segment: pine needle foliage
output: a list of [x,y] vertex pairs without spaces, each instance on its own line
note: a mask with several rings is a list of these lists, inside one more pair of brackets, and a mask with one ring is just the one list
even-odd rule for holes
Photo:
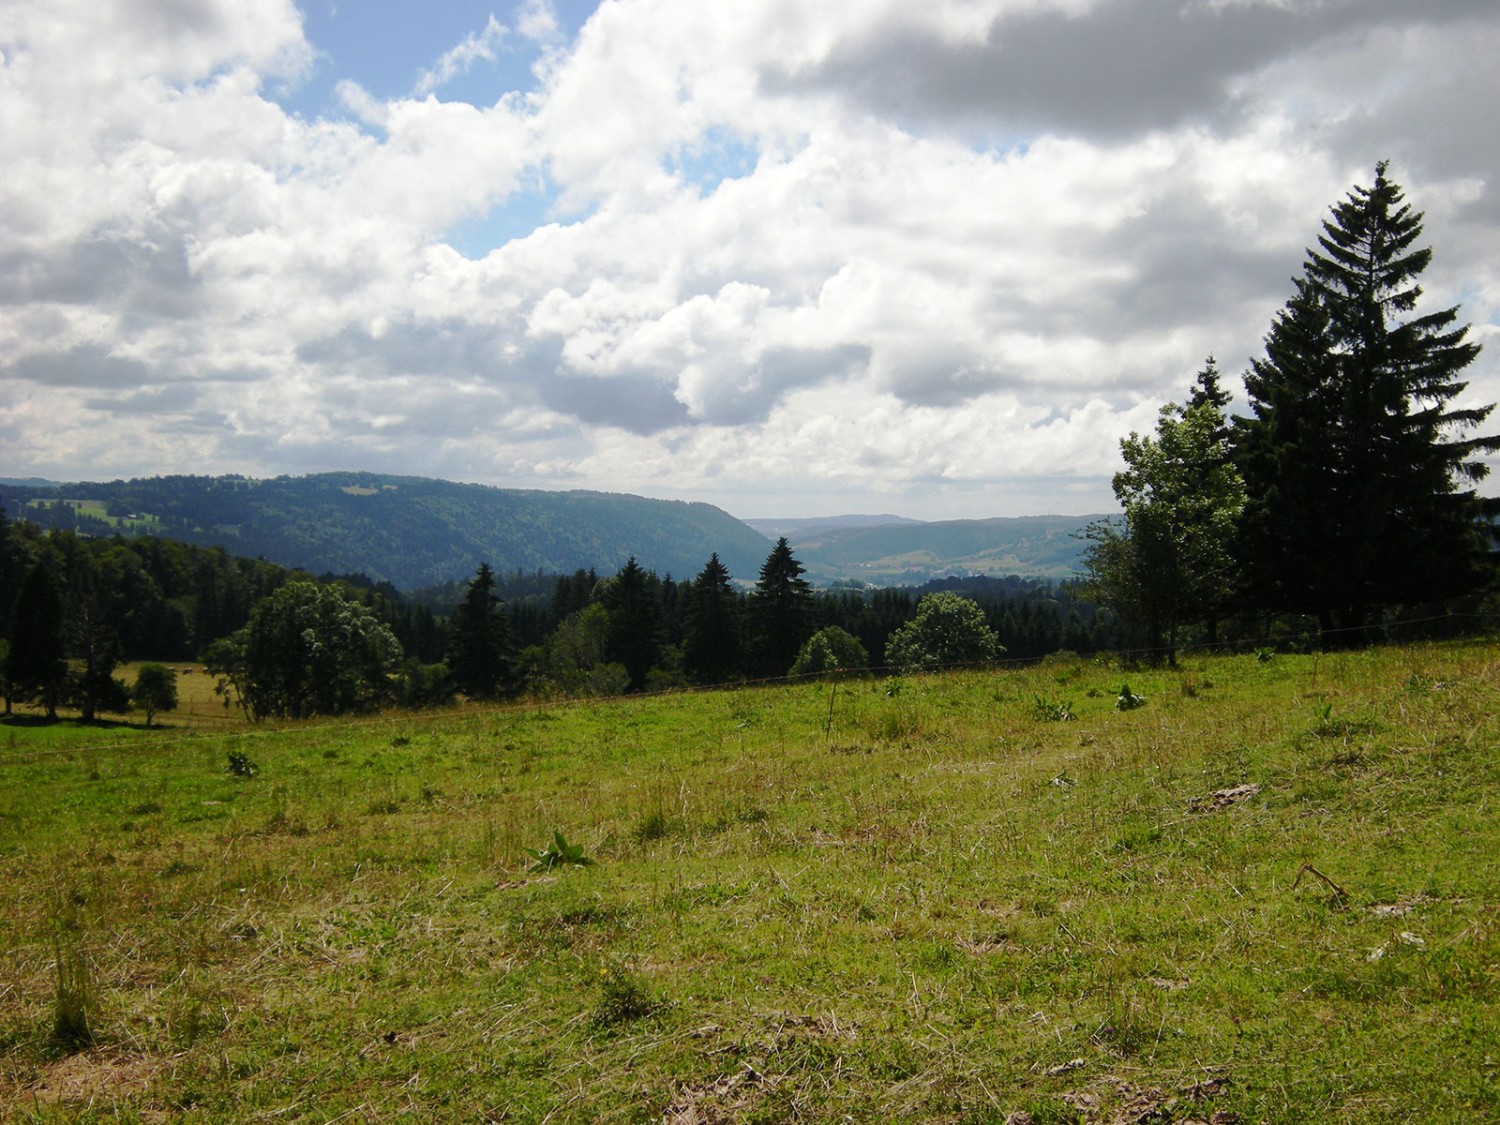
[[1266,341],[1266,354],[1245,377],[1253,415],[1239,419],[1234,445],[1248,495],[1241,543],[1251,602],[1258,608],[1314,614],[1325,630],[1342,629],[1347,640],[1358,641],[1374,610],[1396,603],[1440,600],[1468,593],[1483,581],[1493,546],[1488,520],[1500,512],[1500,501],[1480,498],[1474,487],[1488,473],[1482,455],[1500,450],[1500,436],[1467,436],[1487,420],[1494,406],[1459,406],[1466,384],[1460,374],[1480,353],[1454,307],[1423,312],[1419,279],[1431,262],[1432,251],[1418,245],[1423,223],[1381,161],[1371,187],[1357,187],[1333,209]]

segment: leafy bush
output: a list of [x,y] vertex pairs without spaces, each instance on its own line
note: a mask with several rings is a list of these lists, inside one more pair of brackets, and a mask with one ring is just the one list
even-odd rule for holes
[[869,663],[868,651],[857,638],[839,626],[827,626],[815,633],[802,647],[791,669],[792,676],[820,675],[838,671],[852,671],[866,668]]

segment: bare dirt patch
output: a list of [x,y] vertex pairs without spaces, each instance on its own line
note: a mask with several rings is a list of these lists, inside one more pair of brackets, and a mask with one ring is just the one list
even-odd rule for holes
[[1106,1076],[1088,1087],[1063,1094],[1060,1100],[1078,1114],[1084,1125],[1238,1125],[1241,1116],[1231,1111],[1206,1109],[1203,1104],[1224,1094],[1231,1083],[1224,1075],[1212,1075],[1171,1093],[1156,1086],[1144,1086]]
[[1231,807],[1261,792],[1261,786],[1257,783],[1248,783],[1243,785],[1222,789],[1207,795],[1193,798],[1189,802],[1189,811],[1198,812],[1215,811]]
[[776,1081],[747,1067],[742,1071],[703,1082],[684,1084],[663,1114],[662,1125],[726,1125],[743,1120],[775,1085]]

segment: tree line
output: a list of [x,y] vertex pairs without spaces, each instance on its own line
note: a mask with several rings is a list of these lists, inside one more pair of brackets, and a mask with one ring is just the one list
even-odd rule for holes
[[1417,245],[1423,224],[1381,162],[1372,187],[1356,186],[1330,213],[1265,341],[1265,354],[1243,375],[1250,413],[1233,417],[1212,355],[1198,373],[1186,403],[1163,406],[1154,435],[1132,434],[1120,444],[1126,467],[1112,482],[1123,516],[1091,527],[1087,565],[1093,592],[1119,613],[1134,645],[1170,663],[1185,640],[1216,645],[1225,634],[1264,637],[1308,627],[1315,644],[1345,646],[1368,643],[1405,618],[1452,625],[1456,615],[1485,608],[1496,577],[1496,522],[1500,499],[1480,497],[1476,487],[1489,472],[1483,457],[1500,449],[1500,436],[1473,436],[1494,405],[1466,405],[1461,373],[1480,354],[1453,307],[1419,314],[1420,276],[1431,262],[1431,250]]
[[496,574],[486,563],[468,580],[407,594],[361,575],[322,576],[162,538],[97,537],[8,520],[0,507],[0,683],[6,700],[36,704],[53,717],[62,706],[92,718],[136,705],[149,713],[169,709],[175,683],[170,667],[152,667],[136,696],[114,673],[125,661],[202,662],[230,699],[256,719],[441,704],[459,695],[473,699],[598,695],[865,668],[918,667],[992,659],[1002,652],[1020,658],[1114,647],[1120,623],[1074,585],[1015,577],[941,579],[919,589],[812,588],[786,539],[775,544],[751,587],[735,578],[714,553],[692,580],[660,576],[631,559],[614,574]]
[[[211,646],[205,657],[209,670],[223,678],[252,717],[301,717],[396,703],[411,707],[443,705],[460,695],[471,700],[589,697],[871,669],[905,670],[987,662],[1009,651],[1037,657],[1067,646],[1082,650],[1108,647],[1118,640],[1114,615],[1076,597],[1076,587],[1026,580],[958,580],[938,585],[979,587],[965,593],[954,589],[813,591],[785,538],[776,543],[749,590],[739,585],[714,553],[691,581],[659,576],[631,558],[612,576],[584,570],[555,578],[550,598],[531,593],[508,601],[500,596],[503,580],[482,563],[447,616],[435,617],[442,652],[405,656],[397,631],[381,621],[384,600],[357,603],[347,587],[292,582],[257,606],[246,626]],[[512,584],[534,588],[536,576],[512,575]],[[338,643],[308,643],[326,635]]]

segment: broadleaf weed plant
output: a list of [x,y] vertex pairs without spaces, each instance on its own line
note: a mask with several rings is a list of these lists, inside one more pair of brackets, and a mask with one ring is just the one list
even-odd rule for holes
[[583,845],[579,844],[569,844],[561,830],[555,830],[553,842],[541,849],[523,849],[535,860],[527,869],[531,872],[547,871],[562,865],[593,866],[595,861],[585,855]]
[[227,769],[229,773],[237,777],[246,778],[253,778],[259,774],[259,768],[244,752],[232,751],[227,754]]
[[1056,722],[1072,721],[1076,719],[1071,702],[1067,701],[1050,699],[1036,694],[1031,711],[1032,715],[1037,721]]

